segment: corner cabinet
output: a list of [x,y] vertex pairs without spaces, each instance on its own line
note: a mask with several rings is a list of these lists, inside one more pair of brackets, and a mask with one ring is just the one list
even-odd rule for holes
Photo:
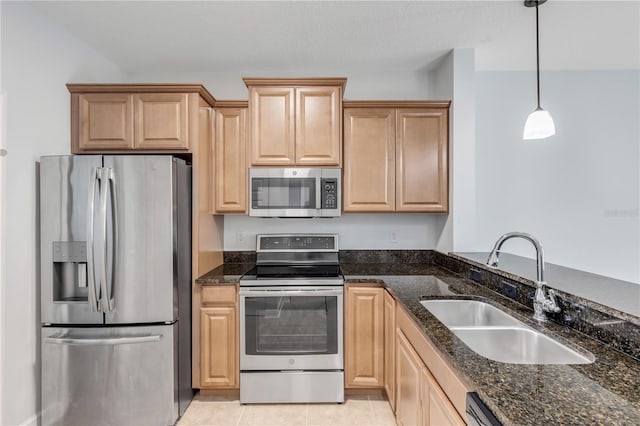
[[239,359],[237,289],[235,285],[227,286],[201,286],[201,305],[199,310],[200,328],[200,342],[199,389],[239,389]]
[[251,156],[251,164],[255,166],[337,166],[341,165],[342,129],[342,96],[346,82],[346,78],[243,78],[249,90],[249,117]]
[[212,108],[216,101],[202,85],[126,84],[67,84],[68,89],[71,94],[71,153],[116,152],[136,150],[151,152],[192,152],[198,132],[198,110],[202,100]]
[[409,316],[402,308],[397,308],[395,319],[395,406],[396,420],[399,425],[450,426],[461,426],[465,424],[461,416],[465,414],[466,395],[470,388],[464,384],[422,333]]
[[384,288],[373,284],[350,284],[346,286],[345,296],[345,388],[380,388],[384,386]]
[[384,292],[384,386],[387,398],[394,413],[396,410],[395,355],[395,332],[396,328],[395,317],[395,299],[386,289]]
[[397,329],[396,334],[396,368],[397,386],[396,419],[398,424],[406,426],[419,425],[423,425],[422,419],[421,376],[423,368],[423,364],[411,345],[401,331]]
[[450,102],[446,101],[344,101],[344,144],[343,211],[348,212],[448,212],[448,154],[449,122],[448,113]]
[[217,101],[215,111],[215,183],[214,187],[215,195],[215,213],[247,213],[247,175],[248,174],[246,140],[247,122],[246,120],[248,101]]

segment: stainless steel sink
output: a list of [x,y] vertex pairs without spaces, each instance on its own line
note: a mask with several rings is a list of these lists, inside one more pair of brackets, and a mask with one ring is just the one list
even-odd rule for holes
[[592,363],[594,359],[593,355],[584,355],[535,330],[503,311],[487,303],[469,300],[428,300],[420,303],[445,325],[463,342],[472,350],[482,356],[500,362],[518,364],[585,364]]
[[471,300],[430,300],[421,302],[435,317],[448,327],[487,326],[507,326],[522,325],[521,322],[503,311],[487,303]]

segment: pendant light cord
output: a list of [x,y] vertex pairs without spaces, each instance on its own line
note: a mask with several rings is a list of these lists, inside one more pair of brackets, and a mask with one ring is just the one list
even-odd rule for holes
[[536,61],[537,61],[536,65],[537,73],[537,109],[541,109],[540,102],[540,63],[539,56],[540,58],[539,51],[539,36],[538,13],[538,9],[539,1],[536,1],[535,10],[536,8]]

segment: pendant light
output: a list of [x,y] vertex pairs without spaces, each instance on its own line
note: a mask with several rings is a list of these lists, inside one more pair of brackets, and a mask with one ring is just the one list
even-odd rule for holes
[[537,98],[537,107],[528,117],[525,124],[523,135],[523,139],[527,140],[538,139],[543,139],[551,136],[555,134],[555,126],[552,118],[549,112],[541,108],[540,103],[540,65],[539,42],[538,7],[540,5],[546,2],[546,0],[525,0],[523,4],[527,7],[536,7],[536,62]]

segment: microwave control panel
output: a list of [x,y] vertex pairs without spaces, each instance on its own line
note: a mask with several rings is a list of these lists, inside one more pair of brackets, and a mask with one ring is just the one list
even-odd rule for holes
[[338,180],[334,178],[321,178],[321,209],[337,209],[337,190]]

